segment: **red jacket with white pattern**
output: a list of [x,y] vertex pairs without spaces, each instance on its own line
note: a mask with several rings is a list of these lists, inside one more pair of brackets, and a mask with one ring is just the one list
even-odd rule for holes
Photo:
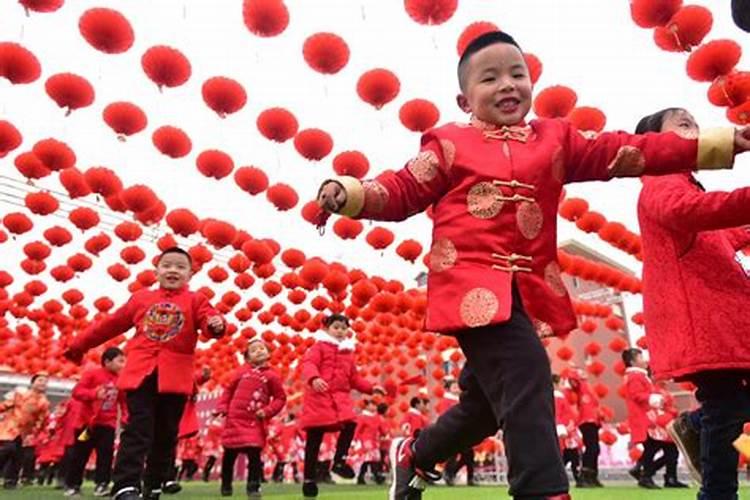
[[90,326],[87,330],[72,341],[70,348],[84,352],[105,342],[135,327],[135,333],[126,346],[126,363],[119,377],[117,387],[122,390],[132,390],[138,388],[145,377],[149,375],[158,367],[158,389],[160,393],[176,393],[189,395],[193,392],[194,353],[199,330],[211,335],[207,323],[210,317],[219,315],[203,294],[190,291],[187,287],[177,290],[169,290],[161,288],[154,290],[141,290],[132,295],[129,301],[105,319]]
[[426,427],[429,423],[427,417],[418,410],[414,408],[409,408],[401,424],[401,430],[404,436],[413,436],[415,432],[420,431]]
[[[645,174],[659,175],[701,167],[731,166],[734,134],[729,129],[713,149],[707,138],[688,140],[671,133],[636,136],[625,133],[603,133],[593,138],[587,138],[566,121],[555,119],[533,120],[529,126],[500,127],[475,121],[471,124],[447,124],[423,134],[420,154],[398,172],[386,172],[372,180],[362,181],[349,177],[336,178],[347,192],[347,200],[340,213],[351,217],[398,222],[433,206],[433,242],[429,257],[427,330],[450,334],[469,328],[508,321],[511,311],[511,282],[516,280],[526,311],[542,335],[564,335],[576,327],[577,321],[561,277],[557,257],[557,211],[563,184]],[[723,154],[711,157],[705,153],[718,151]]]
[[644,442],[648,436],[648,430],[652,424],[647,412],[661,408],[664,400],[644,369],[634,367],[626,368],[625,379],[625,397],[628,413],[628,423],[630,428],[632,444]]
[[735,259],[736,251],[750,244],[750,231],[742,225],[750,224],[750,188],[746,187],[730,192],[705,192],[688,173],[657,178],[645,178],[638,206],[643,248],[643,285],[644,319],[650,355],[650,365],[657,379],[679,378],[706,370],[750,370],[750,343],[746,334],[750,331],[750,278]]
[[[76,429],[88,426],[103,426],[113,428],[117,428],[118,405],[122,412],[122,420],[127,422],[127,406],[125,402],[124,393],[118,390],[116,386],[118,375],[101,366],[84,372],[81,378],[72,391],[72,398],[81,404],[75,424]],[[100,388],[104,388],[104,397],[100,399],[97,395]]]

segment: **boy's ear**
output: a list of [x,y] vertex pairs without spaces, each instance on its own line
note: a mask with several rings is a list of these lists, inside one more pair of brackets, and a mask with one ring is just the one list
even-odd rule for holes
[[462,94],[458,94],[456,97],[456,102],[458,106],[463,112],[467,113],[471,113],[471,111],[469,103],[467,97]]

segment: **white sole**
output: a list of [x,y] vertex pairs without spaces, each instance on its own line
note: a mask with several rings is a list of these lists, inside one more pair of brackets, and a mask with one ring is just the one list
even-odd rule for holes
[[678,448],[680,452],[685,458],[685,463],[688,469],[693,480],[699,484],[697,485],[702,485],[702,476],[693,465],[691,461],[687,459],[688,455],[680,439],[678,434],[674,430],[674,421],[667,424],[667,431],[669,435]]
[[396,473],[397,463],[398,449],[400,445],[404,442],[406,438],[398,438],[393,441],[389,450],[389,455],[391,474],[391,484],[389,490],[389,500],[396,500]]

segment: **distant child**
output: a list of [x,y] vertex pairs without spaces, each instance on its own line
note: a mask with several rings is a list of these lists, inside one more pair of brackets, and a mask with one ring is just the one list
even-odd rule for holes
[[580,449],[582,444],[578,429],[578,416],[576,412],[561,389],[560,376],[553,373],[554,394],[555,402],[555,412],[557,428],[557,434],[559,439],[563,462],[564,466],[570,465],[572,474],[577,487],[594,486],[590,484],[582,481],[580,468],[581,464],[581,458]]

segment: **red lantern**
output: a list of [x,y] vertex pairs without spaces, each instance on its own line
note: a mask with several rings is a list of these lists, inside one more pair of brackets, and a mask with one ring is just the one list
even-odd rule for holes
[[379,68],[368,71],[361,75],[357,83],[357,93],[362,100],[378,109],[395,99],[399,92],[400,88],[400,83],[395,74],[385,69]]
[[599,213],[594,211],[588,211],[576,221],[576,226],[583,231],[589,233],[598,232],[603,226],[607,222],[605,217]]
[[664,26],[682,5],[682,0],[631,0],[630,4],[631,12],[631,16],[637,25],[643,28],[653,28],[659,26]]
[[67,263],[75,272],[84,272],[91,268],[93,264],[93,262],[89,257],[81,253],[77,253],[68,258]]
[[191,66],[189,60],[179,50],[166,46],[155,46],[148,49],[143,55],[141,59],[142,68],[150,80],[156,83],[161,92],[163,86],[172,87],[177,87],[187,82],[191,75]]
[[687,73],[690,78],[697,81],[712,81],[721,76],[729,74],[739,62],[742,52],[741,46],[731,40],[714,40],[701,46],[691,53],[687,61]]
[[310,201],[305,204],[302,208],[301,212],[303,219],[314,225],[318,225],[322,218],[326,217],[326,216],[316,201]]
[[335,34],[331,33],[317,33],[307,38],[304,43],[303,48],[303,56],[308,65],[315,71],[325,74],[335,74],[345,67],[349,59],[350,52],[346,43],[342,38]]
[[93,209],[86,207],[80,207],[73,210],[69,213],[69,220],[78,228],[83,231],[85,231],[99,224],[100,220],[98,213]]
[[130,265],[134,265],[139,263],[143,261],[146,256],[143,250],[136,246],[130,246],[125,248],[121,251],[120,255],[124,262]]
[[282,289],[281,285],[277,282],[273,281],[268,281],[263,284],[262,289],[267,296],[272,298],[280,293]]
[[617,436],[609,430],[604,430],[600,432],[599,437],[600,441],[606,445],[610,446],[614,445],[617,441]]
[[598,328],[598,326],[596,322],[592,320],[588,319],[588,320],[583,321],[580,326],[581,330],[588,334],[591,334],[595,332]]
[[712,28],[713,20],[711,11],[701,6],[689,5],[682,8],[674,14],[665,27],[657,27],[654,31],[654,40],[657,46],[668,51],[689,51],[694,47],[699,45]]
[[92,8],[83,13],[79,20],[79,30],[86,41],[96,49],[109,54],[116,54],[125,52],[133,45],[134,35],[131,25],[122,14],[115,10],[104,8]]
[[235,172],[234,179],[236,183],[242,190],[247,192],[252,195],[256,195],[262,192],[268,188],[269,182],[268,178],[262,170],[256,167],[248,166],[238,168]]
[[313,128],[300,131],[294,138],[294,144],[297,151],[305,158],[312,161],[317,161],[326,157],[331,151],[333,147],[333,141],[330,135],[322,130]]
[[129,221],[124,221],[116,226],[114,231],[117,237],[124,242],[130,242],[138,240],[142,235],[142,231],[141,227],[137,224]]
[[577,96],[575,92],[568,87],[559,85],[546,88],[537,94],[533,104],[534,110],[538,117],[551,118],[566,117],[573,109],[577,101]]
[[19,2],[24,8],[28,17],[30,11],[42,13],[48,13],[57,11],[63,4],[65,0],[19,0]]
[[409,239],[405,240],[398,245],[396,249],[396,253],[405,260],[414,263],[421,253],[422,253],[423,249],[422,245],[415,240]]
[[72,149],[62,142],[52,138],[37,141],[37,143],[32,147],[32,152],[47,169],[54,171],[60,171],[74,166],[76,162],[76,156]]
[[73,269],[70,266],[64,265],[62,266],[57,266],[50,271],[51,276],[57,281],[61,283],[65,283],[73,278],[75,274]]
[[215,266],[208,271],[208,275],[210,279],[216,283],[221,283],[228,279],[229,275],[225,269],[220,266]]
[[346,240],[349,239],[354,239],[363,231],[363,224],[359,221],[351,219],[347,217],[341,217],[334,223],[333,228],[334,233],[342,239]]
[[3,224],[9,232],[15,235],[23,234],[29,231],[33,228],[33,223],[24,213],[9,213],[3,217]]
[[323,285],[331,294],[336,295],[345,291],[349,284],[349,280],[348,275],[340,271],[332,270],[327,274],[322,283]]
[[627,341],[623,338],[619,336],[615,336],[609,344],[609,348],[614,352],[619,353],[625,350],[628,346]]
[[4,157],[11,151],[17,148],[22,143],[22,137],[20,133],[12,123],[4,120],[0,120],[0,158]]
[[87,79],[71,73],[59,73],[48,78],[45,84],[45,90],[49,97],[61,108],[66,109],[66,117],[73,111],[90,105],[94,102],[95,94],[94,89]]
[[405,0],[404,5],[407,14],[415,21],[420,24],[429,25],[438,25],[443,23],[450,19],[456,11],[458,4],[458,0]]
[[324,279],[328,272],[328,267],[325,263],[318,259],[309,259],[303,266],[300,272],[300,276],[303,280],[316,285],[320,283]]
[[366,239],[367,243],[375,249],[378,250],[382,250],[388,247],[394,240],[394,235],[390,230],[380,227],[375,227],[367,234]]
[[281,143],[285,142],[293,137],[298,132],[298,123],[294,115],[284,108],[270,108],[260,113],[256,121],[257,128],[263,136],[270,140]]
[[486,21],[479,21],[470,24],[463,30],[457,41],[457,52],[459,57],[461,57],[466,49],[475,39],[484,34],[500,30],[494,23]]
[[148,187],[144,185],[134,185],[121,191],[119,195],[121,200],[127,208],[129,210],[133,212],[142,212],[148,210],[156,204],[158,199],[153,191]]
[[101,252],[110,246],[112,241],[108,235],[104,233],[100,233],[100,234],[90,238],[87,240],[84,246],[87,251],[93,255],[99,256],[97,255]]
[[728,120],[733,123],[740,125],[747,125],[750,121],[750,100],[742,104],[728,109],[726,115]]
[[597,108],[591,107],[577,107],[572,110],[568,116],[568,120],[579,130],[586,131],[601,132],[604,128],[606,124],[606,117],[604,113]]
[[41,73],[41,67],[39,62],[34,54],[19,44],[11,42],[2,42],[0,45],[0,77],[4,77],[13,84],[27,84],[33,82],[38,79]]
[[200,224],[198,217],[193,214],[189,209],[174,209],[167,214],[166,221],[169,226],[175,233],[184,237],[188,237],[198,231]]
[[251,240],[242,245],[242,251],[250,260],[259,265],[262,265],[270,262],[273,258],[273,253],[269,246],[265,242],[258,240]]
[[118,176],[111,170],[105,167],[92,167],[84,172],[84,176],[89,187],[92,191],[105,197],[109,197],[117,193],[122,190],[122,183]]
[[574,352],[569,346],[564,345],[557,350],[556,354],[559,359],[566,362],[573,358]]
[[601,352],[602,348],[601,344],[597,343],[599,342],[592,341],[586,345],[584,349],[584,353],[588,356],[592,356],[592,357],[596,356]]
[[25,204],[32,213],[45,216],[55,212],[59,207],[59,201],[53,196],[46,192],[39,192],[37,193],[28,193],[25,198]]
[[601,361],[595,361],[587,365],[586,370],[587,372],[596,377],[599,377],[604,371],[606,367]]
[[295,190],[291,186],[281,183],[277,183],[267,189],[266,194],[267,199],[280,211],[285,211],[290,209],[297,205],[299,198]]
[[108,267],[107,271],[114,280],[118,282],[121,282],[129,278],[131,274],[127,267],[121,264],[117,263]]
[[358,151],[344,151],[335,156],[333,162],[333,170],[339,175],[346,175],[362,179],[366,175],[370,166],[367,157],[362,153]]
[[[33,260],[42,261],[46,259],[51,253],[51,249],[45,244],[39,241],[35,241],[24,245],[23,249],[24,253],[28,258]],[[3,287],[8,285],[2,285]]]
[[524,55],[524,59],[528,68],[530,77],[532,84],[536,84],[541,76],[543,70],[543,66],[541,62],[538,57],[531,53],[527,52]]
[[295,269],[303,265],[306,260],[305,254],[301,251],[296,249],[286,249],[281,255],[282,262],[290,268]]
[[570,221],[575,221],[588,212],[589,204],[585,200],[578,198],[568,198],[561,203],[559,209],[559,214],[564,218]]
[[61,183],[68,193],[69,197],[73,199],[86,196],[92,193],[86,181],[84,175],[76,167],[71,167],[60,172],[59,179]]
[[199,171],[205,176],[219,180],[229,175],[234,168],[234,163],[231,157],[227,154],[218,150],[206,150],[199,154],[196,160],[196,164]]
[[51,171],[41,163],[41,161],[31,152],[26,152],[18,155],[14,160],[14,164],[19,172],[28,179],[40,179],[49,175],[50,175]]
[[147,125],[147,118],[144,112],[137,105],[127,102],[115,102],[108,105],[103,111],[103,119],[112,130],[118,135],[118,139],[122,141],[125,140],[125,136],[130,136],[143,130]]
[[249,31],[258,36],[265,37],[272,37],[278,35],[284,31],[288,25],[289,21],[289,14],[285,5],[282,0],[244,0],[243,7],[243,19],[246,26]]
[[433,127],[438,122],[440,115],[438,108],[430,101],[423,99],[414,99],[404,103],[401,107],[399,113],[399,118],[402,124],[408,129],[415,132],[423,132]]
[[94,305],[100,313],[106,313],[114,307],[114,302],[108,297],[100,297],[94,301]]
[[231,244],[235,237],[237,232],[234,226],[226,222],[215,220],[213,220],[206,223],[202,231],[208,242],[217,249],[221,249]]
[[68,230],[62,227],[54,226],[46,230],[45,230],[43,234],[46,240],[53,246],[57,247],[61,247],[71,242],[72,240],[72,236]]
[[222,118],[226,118],[227,115],[238,111],[243,108],[247,100],[247,95],[242,85],[238,82],[232,79],[224,77],[214,77],[205,81],[202,87],[202,95],[205,103]]
[[189,154],[192,148],[192,144],[188,135],[179,128],[170,126],[162,126],[154,131],[152,135],[152,141],[155,147],[163,154],[172,158],[181,158]]

